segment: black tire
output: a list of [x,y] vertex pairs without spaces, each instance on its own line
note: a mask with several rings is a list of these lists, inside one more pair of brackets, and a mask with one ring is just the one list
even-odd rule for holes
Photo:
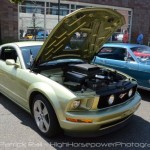
[[[39,94],[35,96],[32,103],[32,112],[34,120],[38,129],[42,135],[49,137],[55,136],[61,131],[60,128],[57,117],[53,108],[50,103],[43,95]],[[41,107],[41,112],[40,110],[40,105]],[[42,127],[42,123],[43,121],[43,125]],[[47,113],[46,111],[47,108]],[[38,104],[39,106],[37,106]],[[49,127],[48,125],[49,123]]]

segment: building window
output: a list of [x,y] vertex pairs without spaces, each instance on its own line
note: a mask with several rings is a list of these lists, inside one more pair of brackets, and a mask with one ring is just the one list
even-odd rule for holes
[[75,5],[73,3],[71,6],[71,9],[75,9]]
[[77,9],[84,8],[86,6],[77,5],[76,8]]
[[19,12],[26,13],[26,6],[20,6],[19,8]]
[[50,3],[48,2],[46,2],[46,7],[50,7]]
[[[69,5],[67,4],[60,4],[60,11],[59,15],[65,16],[66,15],[69,13]],[[50,14],[54,15],[58,15],[58,4],[54,3],[51,3]]]
[[28,13],[35,13],[44,14],[44,8],[38,7],[26,7],[25,12]]
[[35,13],[44,14],[44,2],[29,1],[24,1],[20,7],[20,9],[19,7],[20,12],[27,13]]
[[[22,33],[23,32],[24,33],[29,31],[29,27],[33,27],[33,21],[32,14],[35,13],[36,17],[36,27],[38,26],[46,29],[43,29],[50,32],[55,26],[58,22],[58,16],[57,18],[58,12],[58,1],[54,2],[54,0],[44,0],[38,1],[34,0],[25,0],[23,3],[19,4],[19,30],[21,30],[22,39],[24,37]],[[131,9],[115,7],[116,6],[111,6],[112,9],[114,9],[120,13],[125,17],[126,23],[126,24],[116,31],[109,40],[112,42],[113,41],[115,42],[122,41],[122,36],[125,30],[128,30],[129,34],[129,40],[130,40],[132,21],[132,11]],[[82,3],[74,1],[74,3],[72,0],[71,4],[69,1],[62,1],[64,2],[60,2],[60,13],[59,11],[60,19],[61,19],[70,12],[72,12],[78,9],[86,7],[91,7],[96,5],[90,4]],[[44,19],[46,19],[45,22],[46,25],[44,27]],[[104,6],[96,4],[97,6],[102,7]],[[44,13],[46,9],[46,15],[45,17]],[[46,3],[46,7],[45,9],[45,5]]]
[[21,4],[27,6],[35,6],[33,7],[38,6],[44,7],[44,2],[32,1],[25,1]]

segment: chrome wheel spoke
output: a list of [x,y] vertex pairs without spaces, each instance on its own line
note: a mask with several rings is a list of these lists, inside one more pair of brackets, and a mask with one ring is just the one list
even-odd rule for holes
[[41,103],[39,100],[37,103],[37,107],[40,113],[42,112],[42,108]]
[[43,118],[43,123],[47,131],[49,128],[49,123],[45,120],[47,119]]
[[45,105],[44,108],[42,111],[44,116],[46,116],[48,113],[48,111]]
[[34,114],[35,118],[39,120],[38,118],[41,117],[40,114],[41,113],[36,110],[34,112]]
[[39,128],[42,132],[43,131],[45,130],[43,124],[44,126],[43,121],[44,120],[40,120],[39,123]]

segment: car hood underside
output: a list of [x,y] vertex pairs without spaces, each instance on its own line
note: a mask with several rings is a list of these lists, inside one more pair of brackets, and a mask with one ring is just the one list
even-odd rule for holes
[[[115,11],[111,9],[97,8],[84,8],[75,11],[64,17],[55,27],[50,34],[47,39],[44,43],[37,56],[34,61],[34,66],[38,66],[40,64],[48,62],[52,60],[60,59],[65,58],[79,58],[87,61],[91,61],[91,60],[95,54],[99,49],[118,28],[122,26],[125,22],[124,18],[122,15]],[[69,49],[65,49],[69,42],[77,32],[85,34],[86,38],[84,38],[84,41],[80,47],[81,48]]]

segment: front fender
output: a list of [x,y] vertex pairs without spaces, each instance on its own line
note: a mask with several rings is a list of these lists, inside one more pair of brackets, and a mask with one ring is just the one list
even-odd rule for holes
[[34,92],[38,92],[45,96],[47,99],[51,104],[54,109],[55,112],[57,117],[59,118],[63,116],[63,114],[62,116],[63,112],[57,96],[55,92],[50,85],[47,84],[42,82],[38,82],[34,83],[31,85],[30,86],[28,89],[27,94],[26,96],[28,100],[30,99],[30,95]]

